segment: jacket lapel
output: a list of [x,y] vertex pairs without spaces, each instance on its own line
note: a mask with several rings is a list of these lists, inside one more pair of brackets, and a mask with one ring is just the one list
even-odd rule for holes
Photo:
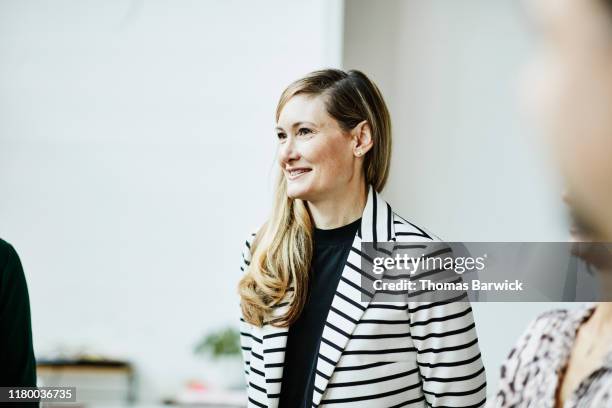
[[[264,366],[264,372],[266,383],[266,391],[268,398],[267,408],[277,408],[281,389],[281,382],[283,374],[283,367],[285,359],[285,351],[289,327],[276,327],[269,324],[264,324],[261,329]],[[285,313],[291,300],[293,292],[291,290],[285,297],[278,307],[274,311],[271,320]]]
[[360,228],[354,239],[351,250],[343,269],[322,334],[317,362],[315,384],[312,403],[316,408],[320,403],[336,366],[349,339],[371,300],[374,294],[368,292],[361,288],[362,263],[361,242],[384,242],[396,240],[393,225],[392,209],[375,191],[372,186],[369,186],[367,202],[363,214]]

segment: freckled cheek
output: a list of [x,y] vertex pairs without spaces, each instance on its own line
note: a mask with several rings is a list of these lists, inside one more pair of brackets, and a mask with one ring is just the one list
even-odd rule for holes
[[350,170],[350,157],[347,152],[346,145],[338,142],[334,143],[329,142],[327,143],[314,143],[305,150],[303,156],[314,167],[321,177],[337,177]]

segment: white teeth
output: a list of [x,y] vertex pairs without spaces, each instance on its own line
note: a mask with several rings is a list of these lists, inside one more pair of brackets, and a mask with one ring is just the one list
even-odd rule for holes
[[295,177],[304,173],[308,172],[310,170],[305,169],[301,169],[299,170],[292,170],[289,172],[290,176]]

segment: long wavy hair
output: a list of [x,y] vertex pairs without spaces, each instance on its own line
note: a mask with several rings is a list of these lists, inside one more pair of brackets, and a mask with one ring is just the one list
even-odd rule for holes
[[[313,223],[305,201],[288,197],[285,177],[280,169],[275,190],[275,196],[271,215],[257,233],[250,247],[251,261],[238,286],[243,317],[248,322],[257,326],[268,324],[280,327],[290,326],[300,315],[306,299],[313,247]],[[388,177],[392,144],[390,115],[379,89],[366,75],[356,70],[344,71],[336,69],[326,69],[312,72],[290,84],[281,95],[276,111],[277,122],[284,106],[291,98],[299,94],[323,96],[328,114],[336,120],[342,129],[348,132],[364,120],[370,125],[374,146],[365,154],[363,167],[366,183],[371,185],[378,193],[382,190]],[[291,290],[292,292],[286,312],[272,318],[274,310]]]

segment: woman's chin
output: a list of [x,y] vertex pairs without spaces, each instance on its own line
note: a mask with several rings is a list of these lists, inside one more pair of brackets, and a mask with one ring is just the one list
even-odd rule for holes
[[287,187],[287,195],[289,198],[306,200],[309,195],[310,189],[305,186],[300,185],[297,183],[289,181]]

